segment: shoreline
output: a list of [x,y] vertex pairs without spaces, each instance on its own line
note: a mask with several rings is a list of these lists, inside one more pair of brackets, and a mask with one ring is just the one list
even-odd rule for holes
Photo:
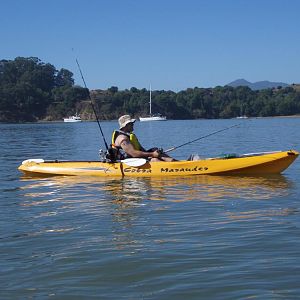
[[[300,118],[300,114],[295,115],[276,116],[256,117],[249,117],[244,119],[240,119],[236,117],[225,119],[220,118],[216,119],[211,119],[207,118],[207,119],[202,118],[196,119],[169,119],[166,121],[174,121],[179,120],[177,121],[194,120],[231,120],[235,119],[238,120],[257,119],[276,118]],[[52,123],[69,123],[62,120],[54,120],[50,121],[46,120],[39,120],[35,122],[17,122],[19,121],[11,122],[1,122],[0,120],[0,124],[33,124]],[[94,120],[82,120],[82,122],[77,122],[79,123],[94,122],[98,121],[96,119]],[[116,120],[100,120],[100,122],[114,122],[118,120]]]

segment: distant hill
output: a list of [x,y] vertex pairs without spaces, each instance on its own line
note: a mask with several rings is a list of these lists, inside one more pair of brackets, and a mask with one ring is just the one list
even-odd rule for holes
[[281,82],[280,82],[260,81],[252,83],[244,79],[240,79],[236,80],[226,85],[229,86],[234,87],[243,86],[247,86],[253,90],[258,90],[270,88],[276,88],[279,86],[284,87],[288,87],[289,85],[289,84]]

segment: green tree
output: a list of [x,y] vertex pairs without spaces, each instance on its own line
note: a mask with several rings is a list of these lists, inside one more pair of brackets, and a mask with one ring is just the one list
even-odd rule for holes
[[55,80],[55,85],[56,87],[67,86],[73,86],[74,84],[73,73],[66,69],[62,68],[57,73]]

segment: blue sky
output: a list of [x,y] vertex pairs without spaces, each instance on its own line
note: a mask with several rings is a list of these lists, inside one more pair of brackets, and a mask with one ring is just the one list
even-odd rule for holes
[[181,0],[154,0],[150,1],[138,0],[55,0],[48,1],[35,0],[1,0],[0,37],[0,59],[13,59],[18,56],[28,57],[32,56],[40,58],[43,62],[53,64],[57,69],[65,68],[73,72],[76,83],[83,86],[75,61],[76,56],[79,61],[89,89],[106,89],[112,86],[116,86],[123,90],[130,87],[147,88],[151,84],[153,89],[180,91],[190,87],[212,87],[226,84],[236,79],[243,78],[252,82],[263,80],[277,81],[289,83],[300,83],[300,1],[296,0]]

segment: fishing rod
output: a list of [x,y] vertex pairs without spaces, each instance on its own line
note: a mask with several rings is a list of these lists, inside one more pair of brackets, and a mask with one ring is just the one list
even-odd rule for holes
[[206,135],[185,143],[178,146],[173,147],[162,152],[167,153],[173,151],[179,148],[192,143],[205,138],[221,132],[236,127],[240,125],[240,123],[229,127],[224,128],[220,130],[212,132],[212,133]]
[[89,89],[88,89],[83,75],[77,58],[76,57],[76,62],[82,79],[85,87],[88,91],[88,97],[90,101],[92,108],[96,118],[98,125],[99,128],[103,139],[105,144],[107,152],[109,149],[106,140],[101,127],[99,119],[94,106],[90,95]]

